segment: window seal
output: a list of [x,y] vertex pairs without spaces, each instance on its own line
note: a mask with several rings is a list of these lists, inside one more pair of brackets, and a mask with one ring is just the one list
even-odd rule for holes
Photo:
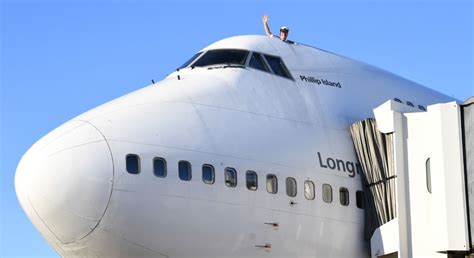
[[[278,192],[278,177],[274,174],[267,174],[266,177],[266,191],[271,194],[277,194]],[[271,189],[274,191],[269,191],[268,185],[268,181],[269,181],[272,176],[275,180],[275,186],[274,188],[276,189]]]
[[[139,155],[137,154],[127,154],[126,157],[126,170],[129,174],[133,174],[136,175],[141,173],[141,160]],[[130,172],[128,168],[128,158],[130,157],[136,157],[137,161],[137,172],[135,173]]]
[[[246,173],[246,188],[250,191],[257,191],[258,189],[258,175],[255,171],[251,170],[247,170]],[[253,189],[249,188],[249,186],[248,182],[249,184],[248,175],[251,174],[255,175],[255,176],[256,181],[255,179],[256,186],[255,184],[255,189]]]
[[[178,176],[181,181],[191,181],[192,179],[192,167],[190,162],[185,160],[180,160],[178,163]],[[180,171],[179,167],[180,163],[183,163],[181,162],[186,163],[187,163],[189,170],[188,169],[189,173],[189,178],[182,179]]]
[[[339,190],[339,200],[341,205],[344,206],[349,206],[350,202],[350,197],[349,190],[345,187],[340,187]],[[347,203],[343,202],[343,194],[344,195],[345,195],[344,197],[347,197]]]
[[[284,78],[294,81],[295,81],[293,77],[293,76],[290,71],[287,67],[283,59],[279,56],[268,54],[260,53],[265,62],[272,73],[274,75]],[[270,64],[266,58],[265,56],[276,57],[274,58],[279,58],[283,64],[284,71],[285,69],[288,74],[290,76],[288,77],[276,74],[273,70]]]
[[[286,191],[286,195],[289,197],[296,197],[297,195],[297,182],[295,178],[291,177],[287,177],[285,181]],[[289,190],[293,191],[294,190],[294,193],[289,191]],[[294,189],[293,189],[290,187],[294,186]]]
[[[238,179],[237,170],[235,168],[231,167],[226,167],[224,170],[224,181],[226,186],[232,188],[236,188],[238,184]],[[227,171],[232,171],[234,173],[235,177],[235,184],[234,184],[231,182],[227,182],[227,178],[226,180],[227,175]]]
[[[156,177],[160,178],[164,178],[167,177],[167,163],[165,159],[161,157],[154,157],[152,161],[153,167],[153,173]],[[155,161],[157,160],[161,160],[163,162],[164,166],[164,175],[162,176],[158,176],[155,172]]]
[[[322,198],[325,203],[332,203],[333,199],[333,195],[332,186],[329,184],[326,183],[322,185]],[[329,191],[330,195],[329,194],[330,199],[326,200],[326,198],[324,198],[329,196],[325,196],[325,188],[327,188],[331,191]]]
[[[315,185],[313,181],[309,180],[305,180],[304,185],[304,195],[307,200],[314,200],[316,195],[315,192]],[[307,185],[311,185],[312,190],[311,193],[311,197],[313,198],[308,198],[307,194],[306,193]]]
[[202,177],[202,181],[206,184],[211,185],[215,183],[215,170],[213,165],[209,164],[207,164],[207,163],[202,165],[202,173],[203,173],[205,172],[203,171],[204,167],[208,167],[211,168],[212,172],[212,182],[206,182],[204,179],[204,178],[203,174],[201,176]]

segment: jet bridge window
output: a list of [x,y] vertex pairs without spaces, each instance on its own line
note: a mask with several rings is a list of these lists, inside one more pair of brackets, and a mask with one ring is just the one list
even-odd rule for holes
[[323,201],[327,203],[331,203],[332,201],[332,189],[331,185],[327,184],[323,184],[322,187],[322,193]]
[[264,55],[273,72],[277,75],[290,79],[292,79],[292,77],[290,73],[286,67],[284,63],[280,57],[272,56],[268,55]]
[[343,187],[342,186],[339,190],[340,196],[340,201],[341,205],[346,206],[350,205],[349,204],[349,192],[347,188]]
[[431,176],[431,172],[430,159],[429,157],[426,161],[425,165],[426,169],[426,183],[427,191],[430,193],[432,193]]
[[138,155],[134,154],[128,154],[126,157],[126,169],[128,173],[133,174],[139,174],[140,172],[140,159]]
[[237,173],[235,169],[233,168],[227,167],[225,170],[225,182],[226,186],[231,187],[236,187],[237,185]]
[[163,178],[166,177],[167,173],[166,163],[165,159],[156,157],[156,158],[153,159],[153,172],[155,176]]
[[209,184],[214,184],[215,180],[215,171],[213,166],[208,164],[204,164],[202,167],[202,179],[204,183]]
[[253,53],[251,58],[250,59],[249,65],[251,68],[255,68],[255,69],[267,72],[270,72],[268,66],[266,65],[264,60],[260,53]]
[[250,171],[250,170],[246,172],[246,183],[247,189],[252,191],[256,191],[258,187],[258,177],[256,172],[254,171]]
[[267,174],[266,179],[266,186],[267,192],[272,194],[276,194],[278,190],[278,181],[276,176],[272,174]]
[[209,50],[196,61],[192,66],[199,67],[220,64],[227,64],[244,65],[249,52],[244,50],[221,49],[219,50]]
[[184,181],[190,181],[192,177],[191,164],[187,161],[179,161],[178,167],[179,173],[179,178]]
[[295,197],[297,194],[297,184],[295,179],[291,177],[287,177],[286,180],[286,194],[290,197]]

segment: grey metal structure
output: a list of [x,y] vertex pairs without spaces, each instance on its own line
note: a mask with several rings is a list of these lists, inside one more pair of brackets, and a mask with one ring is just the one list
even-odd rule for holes
[[462,106],[461,109],[463,137],[464,165],[466,181],[467,196],[468,206],[469,226],[470,246],[471,250],[474,249],[473,237],[474,227],[474,158],[473,160],[474,154],[474,97],[470,97]]

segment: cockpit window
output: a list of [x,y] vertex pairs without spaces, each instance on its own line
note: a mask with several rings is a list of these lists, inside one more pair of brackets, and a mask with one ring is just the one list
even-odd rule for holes
[[190,64],[198,57],[203,53],[201,52],[200,52],[196,54],[182,65],[183,66],[181,66],[177,69],[182,69],[186,67]]
[[292,79],[292,77],[285,65],[280,57],[265,55],[265,57],[270,66],[274,73],[280,76],[287,78]]
[[238,50],[222,49],[220,50],[209,50],[201,57],[195,62],[193,66],[198,67],[213,65],[218,64],[229,64],[244,65],[249,52],[244,50]]
[[269,70],[262,57],[261,54],[257,53],[253,53],[249,63],[249,65],[252,69],[253,68],[263,71],[269,72]]
[[251,52],[246,50],[236,49],[215,49],[201,52],[196,54],[179,68],[177,70],[190,66],[195,67],[216,66],[214,67],[208,67],[208,69],[223,68],[244,68],[249,67],[261,71],[273,74],[292,80],[294,79],[285,65],[281,57],[265,54],[258,52]]

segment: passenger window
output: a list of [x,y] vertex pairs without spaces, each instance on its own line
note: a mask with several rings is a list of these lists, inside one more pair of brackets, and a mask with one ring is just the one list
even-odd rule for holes
[[252,171],[247,171],[246,174],[246,183],[247,189],[252,191],[256,191],[258,187],[258,177],[256,172]]
[[426,161],[425,165],[426,169],[426,186],[429,193],[432,193],[431,177],[430,164],[430,159],[429,157]]
[[276,194],[278,190],[278,181],[276,176],[272,174],[267,174],[266,179],[266,186],[267,192],[272,194]]
[[291,177],[287,177],[286,180],[286,194],[290,197],[295,197],[297,194],[297,184],[295,179]]
[[153,161],[153,172],[155,176],[163,178],[166,177],[167,174],[167,170],[166,163],[165,159],[156,157]]
[[229,167],[225,169],[225,182],[226,186],[231,187],[236,187],[237,185],[237,173],[235,169],[233,168],[229,168]]
[[204,183],[209,184],[214,184],[215,180],[215,171],[213,166],[208,164],[204,164],[202,167],[202,179]]
[[394,98],[394,101],[401,103],[404,103],[398,98]]
[[218,64],[231,64],[244,65],[247,58],[249,52],[244,50],[220,49],[221,50],[209,50],[196,61],[196,62],[192,65],[196,67],[200,67]]
[[249,63],[249,66],[258,70],[269,72],[269,70],[262,57],[261,54],[257,53],[253,53]]
[[128,154],[126,157],[126,169],[128,173],[133,174],[139,174],[140,172],[140,159],[138,155],[134,154]]
[[287,78],[292,79],[292,77],[288,70],[281,59],[281,58],[273,56],[267,55],[265,55],[265,58],[269,64],[273,72],[277,75],[282,76]]
[[346,206],[350,205],[349,204],[349,192],[347,188],[342,187],[339,189],[340,197],[340,201],[341,205]]
[[413,107],[414,107],[414,104],[412,102],[408,101],[407,100],[407,105]]
[[322,188],[323,201],[327,203],[331,203],[332,201],[332,187],[328,184],[324,184],[323,183]]
[[426,108],[424,106],[420,105],[418,105],[418,109],[423,110],[421,111],[426,111]]
[[356,206],[361,209],[364,209],[365,207],[364,196],[364,192],[362,191],[356,191]]
[[180,161],[178,165],[179,165],[179,178],[184,181],[190,181],[192,177],[191,164],[187,161]]
[[304,186],[304,194],[306,199],[310,200],[314,200],[315,196],[315,190],[314,183],[312,181],[306,180]]

